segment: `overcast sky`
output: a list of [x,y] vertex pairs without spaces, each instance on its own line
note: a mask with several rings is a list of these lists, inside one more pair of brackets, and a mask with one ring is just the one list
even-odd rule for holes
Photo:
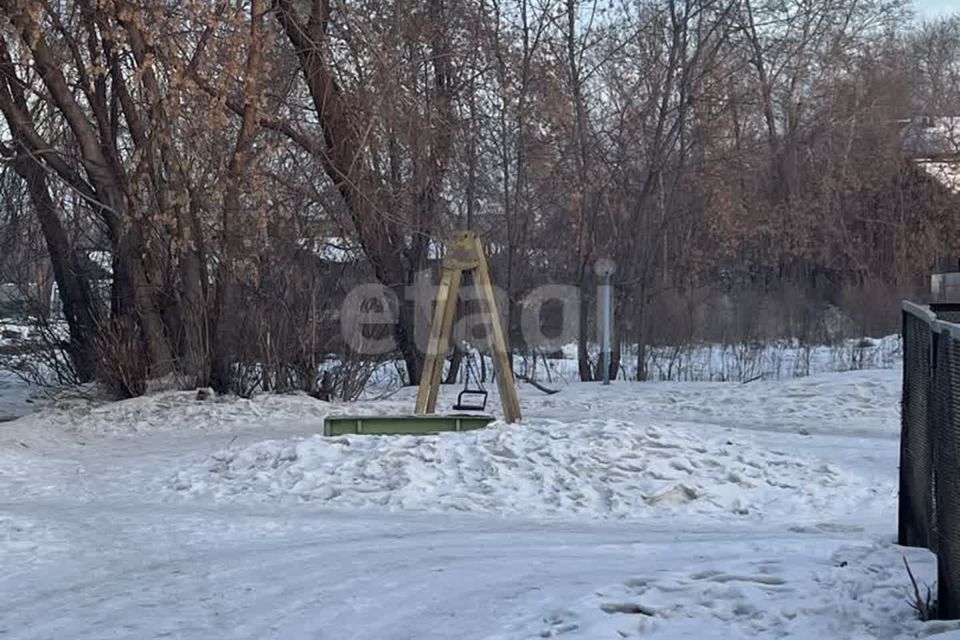
[[921,19],[932,18],[945,15],[949,13],[960,12],[960,4],[955,0],[914,0],[918,15]]

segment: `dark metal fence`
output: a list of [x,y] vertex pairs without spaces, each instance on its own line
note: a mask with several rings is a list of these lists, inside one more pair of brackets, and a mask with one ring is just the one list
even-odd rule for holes
[[937,309],[905,302],[903,306],[903,342],[904,368],[902,398],[898,543],[907,546],[926,547],[938,555],[938,616],[944,618],[960,618],[960,327],[958,310],[947,307]]

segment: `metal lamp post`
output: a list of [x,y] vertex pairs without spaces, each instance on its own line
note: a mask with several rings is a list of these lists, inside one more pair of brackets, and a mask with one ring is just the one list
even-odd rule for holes
[[595,272],[599,279],[598,316],[598,331],[600,335],[602,366],[602,384],[610,385],[610,372],[612,356],[612,332],[613,314],[612,281],[615,270],[615,263],[608,259],[600,259],[595,265]]

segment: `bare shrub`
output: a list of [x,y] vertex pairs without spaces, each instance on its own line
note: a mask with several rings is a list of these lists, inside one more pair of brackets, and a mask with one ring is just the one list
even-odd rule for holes
[[121,399],[135,397],[143,394],[146,389],[147,365],[143,357],[142,336],[138,323],[128,316],[121,316],[110,321],[99,333],[98,345],[98,362],[97,379],[111,397]]
[[933,595],[933,588],[929,585],[924,585],[924,593],[922,594],[917,581],[905,556],[903,556],[903,562],[911,582],[912,592],[907,602],[914,610],[921,621],[928,621],[936,619],[937,615],[937,605]]

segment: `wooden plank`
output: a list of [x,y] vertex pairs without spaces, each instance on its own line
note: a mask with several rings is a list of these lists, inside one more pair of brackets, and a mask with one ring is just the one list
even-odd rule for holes
[[463,272],[458,270],[453,272],[444,311],[437,350],[437,356],[434,360],[435,371],[433,377],[433,383],[428,391],[427,408],[427,413],[435,413],[439,391],[443,377],[443,367],[449,347],[452,328],[457,314],[459,294],[463,276]]
[[[421,378],[414,413],[421,414],[429,413],[433,410],[430,406],[430,398],[432,394],[435,399],[436,392],[431,392],[435,387],[439,388],[442,365],[446,355],[446,345],[441,346],[442,330],[445,322],[454,282],[456,282],[456,292],[459,292],[459,283],[462,278],[462,272],[458,269],[450,269],[445,266],[443,270],[429,335],[426,356],[421,374]],[[454,307],[456,299],[454,296]]]
[[522,418],[518,395],[514,381],[509,352],[497,306],[488,264],[479,238],[475,238],[474,242],[478,257],[478,267],[474,270],[476,286],[478,286],[480,303],[485,309],[489,320],[492,337],[492,346],[497,383],[506,422],[511,423],[519,422]]

